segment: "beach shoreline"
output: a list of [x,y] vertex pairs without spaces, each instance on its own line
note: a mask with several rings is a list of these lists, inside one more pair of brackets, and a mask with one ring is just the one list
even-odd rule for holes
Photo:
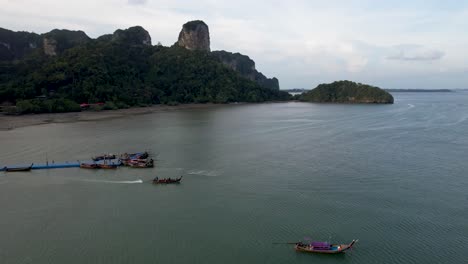
[[92,111],[71,112],[65,113],[49,113],[37,114],[15,115],[0,115],[0,131],[11,130],[23,127],[55,123],[69,123],[104,120],[125,117],[135,115],[140,115],[161,112],[194,109],[203,109],[223,106],[234,105],[236,104],[181,104],[176,106],[160,105],[155,105],[147,107],[136,107],[125,109],[112,110]]

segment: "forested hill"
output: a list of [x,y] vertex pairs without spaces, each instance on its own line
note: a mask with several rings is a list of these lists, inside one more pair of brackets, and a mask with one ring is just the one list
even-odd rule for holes
[[[17,105],[16,111],[24,113],[31,112],[62,112],[79,110],[78,103],[88,103],[105,102],[105,108],[109,109],[156,104],[200,103],[257,102],[289,99],[289,95],[285,92],[267,87],[244,76],[221,62],[218,57],[205,50],[191,50],[177,45],[166,47],[159,45],[153,46],[148,32],[141,27],[134,27],[124,30],[118,30],[113,34],[105,35],[97,39],[90,39],[81,31],[56,30],[42,35],[31,33],[0,30],[0,44],[3,56],[0,61],[0,105]],[[14,39],[18,35],[22,39]]]
[[328,84],[321,84],[312,90],[297,96],[302,101],[326,103],[360,103],[383,104],[392,104],[394,100],[393,96],[389,93],[380,88],[368,85],[344,80],[346,81],[338,81]]

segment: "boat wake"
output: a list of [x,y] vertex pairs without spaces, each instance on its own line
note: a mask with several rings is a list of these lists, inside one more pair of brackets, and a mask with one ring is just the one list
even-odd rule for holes
[[412,104],[408,104],[409,109],[410,108],[414,108],[416,106]]
[[125,184],[133,184],[142,183],[144,182],[140,179],[133,181],[115,181],[99,180],[82,180],[85,182],[89,182],[104,183],[108,183]]
[[187,173],[187,174],[192,175],[197,175],[204,176],[215,177],[221,175],[221,173],[217,171],[199,170],[192,170],[188,172]]

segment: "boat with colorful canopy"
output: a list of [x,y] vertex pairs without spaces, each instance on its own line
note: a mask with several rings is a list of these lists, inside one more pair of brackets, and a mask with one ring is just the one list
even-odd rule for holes
[[309,242],[306,243],[302,242],[295,243],[295,250],[300,252],[315,253],[326,253],[330,254],[343,253],[347,250],[351,249],[353,246],[357,241],[358,240],[352,240],[352,242],[348,244],[331,244],[327,242],[321,242],[317,241]]

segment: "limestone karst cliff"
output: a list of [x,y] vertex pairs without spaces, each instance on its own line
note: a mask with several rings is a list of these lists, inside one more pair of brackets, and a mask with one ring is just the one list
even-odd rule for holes
[[[279,81],[275,78],[268,78],[256,70],[254,61],[247,56],[239,53],[233,53],[225,51],[214,51],[209,53],[216,58],[226,66],[236,71],[243,77],[255,82],[264,87],[276,90],[279,90]],[[180,33],[176,45],[183,47],[189,50],[205,51],[209,52],[211,50],[209,29],[205,22],[198,20],[191,21],[184,24]]]
[[195,50],[210,51],[210,40],[209,29],[205,22],[198,20],[194,20],[196,21],[191,21],[184,24],[180,33],[176,44],[189,50]]
[[225,51],[213,51],[212,55],[219,59],[223,64],[236,71],[246,78],[256,82],[262,86],[270,89],[279,90],[279,82],[277,78],[268,78],[260,72],[257,71],[255,67],[255,62],[247,56],[239,53],[233,53]]

